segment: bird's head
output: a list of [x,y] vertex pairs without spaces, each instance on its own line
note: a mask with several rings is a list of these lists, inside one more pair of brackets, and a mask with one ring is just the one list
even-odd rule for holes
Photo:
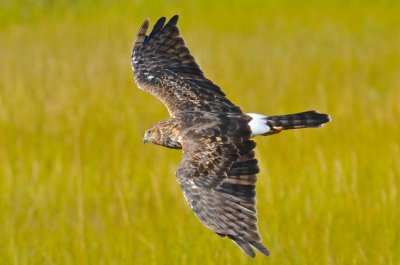
[[143,140],[143,143],[151,142],[151,143],[174,149],[182,149],[181,145],[179,141],[179,136],[173,126],[169,126],[171,125],[171,121],[169,120],[165,120],[157,123],[145,132]]
[[152,127],[145,132],[143,140],[143,143],[145,143],[149,142],[155,144],[160,144],[162,136],[161,135],[160,130],[157,129]]

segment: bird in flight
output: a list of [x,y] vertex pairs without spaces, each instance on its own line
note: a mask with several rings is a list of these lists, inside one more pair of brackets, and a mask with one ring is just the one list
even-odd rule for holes
[[174,15],[167,23],[165,17],[160,18],[155,24],[148,36],[149,20],[145,20],[136,36],[133,47],[131,60],[134,73],[134,79],[138,87],[160,99],[168,109],[170,117],[155,124],[145,132],[144,141],[174,149],[182,149],[183,156],[175,174],[188,204],[202,224],[220,236],[231,238],[248,256],[255,257],[254,248],[267,256],[271,253],[261,242],[257,226],[255,187],[259,170],[258,164],[254,151],[256,145],[253,139],[255,136],[276,134],[284,130],[315,127],[320,127],[330,120],[330,116],[314,111],[308,111],[294,114],[270,116],[242,112],[241,108],[230,101],[216,84],[206,78],[185,44],[177,26],[178,16]]

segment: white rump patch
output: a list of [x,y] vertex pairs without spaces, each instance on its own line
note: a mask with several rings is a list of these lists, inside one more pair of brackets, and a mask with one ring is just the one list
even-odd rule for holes
[[249,123],[250,128],[251,126],[252,136],[261,135],[262,135],[270,131],[270,127],[266,124],[267,118],[267,116],[261,114],[247,113],[246,114],[248,115],[253,118],[252,119]]
[[152,75],[150,75],[146,78],[150,81],[155,77]]

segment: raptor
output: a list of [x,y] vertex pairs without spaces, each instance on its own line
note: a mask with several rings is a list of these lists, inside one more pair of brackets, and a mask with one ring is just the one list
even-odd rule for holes
[[167,22],[165,17],[160,18],[155,24],[151,32],[147,35],[150,21],[146,19],[140,28],[133,45],[132,58],[132,66],[134,73],[134,79],[138,87],[160,99],[168,109],[170,117],[155,124],[145,132],[144,141],[170,148],[183,150],[183,156],[175,174],[187,202],[198,218],[206,227],[222,237],[228,237],[250,256],[255,257],[254,248],[268,256],[270,252],[262,243],[257,227],[256,196],[255,186],[259,169],[254,150],[256,145],[253,139],[255,136],[276,134],[284,130],[315,127],[320,127],[331,119],[328,115],[313,110],[294,114],[269,116],[260,114],[245,113],[228,99],[219,87],[205,76],[186,46],[177,26],[179,16],[175,15]]

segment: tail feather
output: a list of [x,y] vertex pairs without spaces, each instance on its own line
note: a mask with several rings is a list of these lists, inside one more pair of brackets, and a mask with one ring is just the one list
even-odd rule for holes
[[313,110],[299,113],[284,115],[266,116],[261,114],[249,113],[246,114],[251,117],[251,121],[249,123],[252,132],[252,136],[263,135],[270,135],[278,133],[284,130],[306,128],[320,127],[331,120],[329,115],[325,114]]
[[276,128],[282,130],[295,129],[304,128],[321,127],[325,123],[329,122],[331,120],[329,115],[317,112],[318,111],[308,111],[304,112],[285,115],[267,116],[267,125],[273,129]]

